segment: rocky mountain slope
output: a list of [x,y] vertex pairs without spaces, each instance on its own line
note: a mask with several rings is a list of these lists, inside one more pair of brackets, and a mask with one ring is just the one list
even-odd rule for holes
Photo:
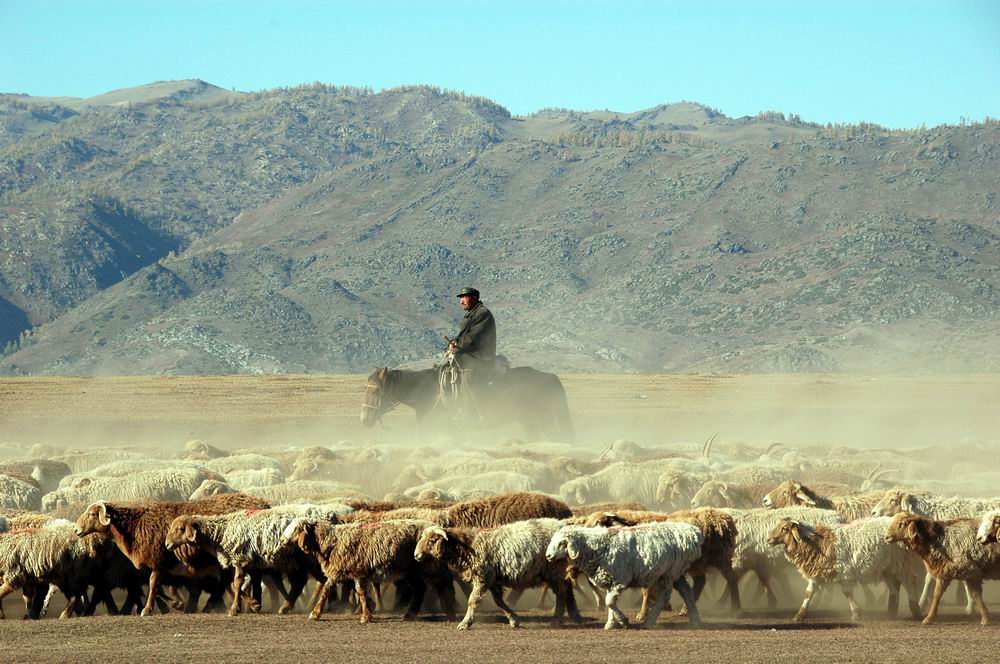
[[489,100],[419,86],[382,92],[315,85],[245,95],[190,81],[162,83],[85,100],[0,96],[0,347],[10,341],[0,368],[5,373],[214,373],[292,371],[361,371],[433,357],[461,316],[452,293],[463,284],[477,285],[499,320],[500,345],[515,363],[568,371],[922,371],[998,369],[1000,292],[1000,126],[993,123],[895,133],[874,126],[820,127],[774,113],[736,120],[694,103],[671,104],[636,113],[546,111],[518,118]]

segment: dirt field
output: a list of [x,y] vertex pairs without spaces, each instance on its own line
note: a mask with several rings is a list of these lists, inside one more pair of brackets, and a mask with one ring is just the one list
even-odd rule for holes
[[299,663],[329,661],[377,661],[434,663],[469,662],[689,662],[881,662],[885,661],[954,662],[996,661],[996,644],[1000,636],[1000,625],[982,627],[964,616],[945,615],[939,625],[925,627],[905,621],[883,621],[856,625],[837,621],[843,617],[820,613],[815,621],[802,627],[788,623],[790,611],[779,614],[759,614],[736,621],[708,619],[702,629],[692,631],[678,618],[662,619],[656,630],[604,631],[593,610],[584,625],[552,630],[540,614],[528,615],[522,629],[513,630],[486,617],[469,632],[458,632],[452,623],[425,621],[405,623],[395,616],[385,617],[368,626],[359,626],[351,615],[327,616],[317,624],[301,616],[254,615],[229,618],[223,615],[171,615],[148,618],[99,617],[86,619],[0,622],[0,660],[10,662],[71,661],[80,664],[110,662],[168,662],[279,661]]
[[[967,437],[994,438],[1000,429],[1000,375],[875,377],[814,375],[709,376],[693,375],[572,375],[562,377],[580,442],[601,445],[624,436],[645,444],[699,442],[718,431],[723,438],[777,442],[904,446],[957,442]],[[358,421],[364,375],[279,375],[273,376],[196,377],[54,378],[0,379],[0,442],[113,445],[142,443],[178,446],[195,437],[224,445],[327,444],[343,439],[414,442],[413,414],[404,407],[384,418],[385,426],[365,430]],[[482,443],[493,444],[500,435],[520,435],[517,427],[481,432]]]
[[[788,624],[794,608],[734,619],[705,610],[704,629],[691,630],[678,618],[662,618],[657,630],[602,631],[603,617],[590,607],[586,625],[550,630],[539,611],[528,612],[524,629],[513,631],[484,613],[472,633],[458,633],[452,624],[429,620],[407,623],[392,615],[364,628],[349,615],[332,615],[315,625],[301,616],[158,616],[146,619],[105,617],[31,622],[18,621],[14,597],[7,600],[8,620],[0,622],[0,662],[221,661],[315,661],[371,659],[398,662],[504,661],[508,662],[663,661],[897,661],[944,662],[995,661],[1000,626],[981,627],[952,604],[945,607],[940,624],[928,628],[906,621],[885,621],[873,610],[864,625],[846,624],[837,599],[804,627]],[[581,443],[601,446],[624,436],[646,444],[700,441],[716,430],[727,439],[865,445],[955,444],[957,454],[965,437],[995,440],[1000,429],[1000,376],[902,377],[780,376],[589,376],[563,377]],[[412,415],[402,412],[385,419],[390,428],[361,429],[357,412],[364,376],[270,376],[194,378],[0,379],[0,444],[117,445],[141,443],[179,448],[192,437],[223,445],[330,444],[342,439],[413,442]],[[481,443],[490,444],[514,431],[484,432]],[[997,602],[997,588],[988,583],[987,601]]]

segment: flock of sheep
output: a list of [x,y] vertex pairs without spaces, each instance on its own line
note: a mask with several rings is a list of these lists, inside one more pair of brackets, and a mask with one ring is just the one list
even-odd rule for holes
[[885,586],[888,614],[895,615],[905,588],[911,617],[933,623],[949,582],[962,581],[970,612],[977,609],[983,625],[990,620],[982,595],[983,580],[1000,578],[1000,498],[990,497],[997,478],[976,466],[976,455],[992,456],[996,450],[980,444],[901,451],[757,446],[733,442],[716,451],[712,438],[702,446],[646,447],[619,440],[599,453],[568,445],[501,441],[491,450],[358,447],[223,450],[195,440],[182,451],[144,448],[59,449],[0,446],[0,617],[5,596],[20,590],[28,618],[45,616],[52,593],[61,592],[68,602],[61,616],[92,615],[101,605],[110,614],[210,610],[228,601],[229,615],[262,610],[265,590],[278,614],[303,604],[314,620],[331,606],[354,608],[363,624],[383,608],[381,592],[392,584],[396,604],[406,619],[431,610],[457,620],[457,585],[468,601],[459,629],[471,628],[478,604],[487,592],[514,628],[520,621],[513,607],[526,589],[542,588],[554,598],[553,622],[581,620],[580,597],[607,611],[606,629],[630,625],[618,599],[627,588],[642,592],[637,623],[650,628],[677,590],[689,623],[700,622],[699,601],[711,572],[718,574],[731,610],[742,609],[741,579],[752,571],[772,608],[778,605],[776,589],[790,593],[785,574],[795,570],[807,583],[795,621],[803,621],[818,589],[839,584],[857,621],[861,614],[853,589]]

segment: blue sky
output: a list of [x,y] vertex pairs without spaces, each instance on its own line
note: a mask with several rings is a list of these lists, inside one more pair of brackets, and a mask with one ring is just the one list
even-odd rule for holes
[[426,83],[486,96],[521,115],[549,106],[631,111],[680,100],[699,101],[734,117],[769,110],[798,113],[803,119],[821,122],[875,122],[896,128],[1000,116],[1000,1],[827,1],[715,2],[512,1],[308,2],[304,1],[0,0],[0,91],[53,96],[86,96],[160,80],[199,78],[226,88],[256,90],[315,81],[382,88],[407,83]]

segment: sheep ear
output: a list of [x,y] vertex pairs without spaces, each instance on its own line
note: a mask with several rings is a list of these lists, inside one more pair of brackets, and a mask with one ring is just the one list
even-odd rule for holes
[[905,507],[906,511],[913,513],[917,511],[917,501],[916,497],[912,494],[907,494],[904,501],[901,503],[905,503]]
[[907,526],[905,530],[905,535],[908,541],[912,541],[916,539],[919,535],[919,531],[920,529],[917,520],[912,520]]
[[107,510],[107,506],[105,502],[102,501],[97,504],[99,508],[99,515],[98,519],[100,524],[103,526],[109,526],[111,523],[110,517],[108,515]]
[[568,558],[572,560],[576,560],[579,556],[579,552],[572,542],[568,541],[566,546]]
[[802,490],[800,485],[795,495],[801,501],[805,504],[811,506],[815,507],[816,503],[813,499]]
[[721,496],[724,500],[729,501],[730,499],[728,493],[726,484],[722,484],[719,488],[719,492]]
[[793,521],[789,524],[790,528],[790,531],[794,540],[799,543],[802,543],[803,540],[799,528],[799,524],[797,521]]
[[186,527],[186,531],[185,535],[188,542],[195,542],[197,537],[197,525],[193,522],[189,522]]

